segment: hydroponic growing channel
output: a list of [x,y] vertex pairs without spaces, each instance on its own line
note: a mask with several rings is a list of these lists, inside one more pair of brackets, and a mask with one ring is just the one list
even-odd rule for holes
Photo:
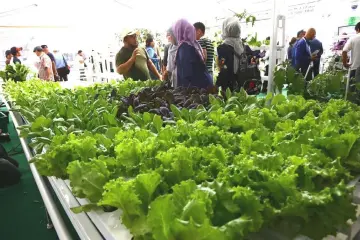
[[[172,90],[158,82],[125,82],[99,85],[71,90],[62,88],[56,83],[47,83],[35,80],[21,83],[6,82],[4,89],[14,112],[20,113],[29,123],[20,127],[20,136],[27,140],[35,156],[32,162],[41,175],[49,177],[52,185],[82,239],[131,239],[130,233],[136,239],[264,239],[262,234],[276,233],[290,240],[301,235],[317,240],[349,228],[348,220],[357,221],[354,188],[347,184],[359,176],[360,118],[359,106],[342,100],[331,100],[327,103],[304,99],[300,96],[288,96],[278,95],[261,99],[249,96],[245,92],[216,94],[192,89]],[[349,237],[355,236],[357,225],[355,223]],[[192,101],[187,103],[179,98],[185,95]]]

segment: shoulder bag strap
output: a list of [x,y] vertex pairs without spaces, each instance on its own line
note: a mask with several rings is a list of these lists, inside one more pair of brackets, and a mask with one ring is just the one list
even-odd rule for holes
[[65,63],[65,66],[68,66],[67,62],[64,57],[64,55],[62,55],[62,57]]

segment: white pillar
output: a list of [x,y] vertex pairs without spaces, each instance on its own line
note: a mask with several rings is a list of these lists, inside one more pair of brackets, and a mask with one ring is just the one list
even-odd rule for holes
[[274,70],[276,66],[276,62],[278,50],[277,42],[279,41],[278,35],[279,23],[279,18],[282,11],[285,11],[286,7],[285,1],[283,0],[271,0],[273,1],[272,12],[272,27],[273,25],[270,41],[270,45],[269,49],[270,53],[269,62],[268,86],[268,93],[272,93],[273,91],[274,86],[273,82],[274,74]]

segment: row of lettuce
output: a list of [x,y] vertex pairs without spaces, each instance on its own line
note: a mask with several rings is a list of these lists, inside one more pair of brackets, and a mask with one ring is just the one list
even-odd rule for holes
[[355,207],[352,203],[352,188],[345,185],[360,173],[360,106],[341,100],[331,100],[326,103],[305,99],[300,96],[277,96],[258,99],[243,92],[233,94],[229,92],[219,97],[208,95],[209,104],[192,109],[174,105],[169,106],[172,116],[170,120],[156,113],[137,112],[130,106],[126,113],[123,109],[123,98],[161,85],[156,81],[111,83],[72,90],[62,88],[56,83],[47,83],[35,80],[19,83],[7,82],[5,86],[7,97],[13,104],[13,110],[19,111],[30,123],[21,127],[21,135],[29,139],[31,146],[37,154],[33,161],[42,175],[70,180],[74,195],[81,198],[87,198],[92,204],[76,210],[89,210],[98,207],[122,209],[121,221],[130,231],[136,240],[145,239],[167,240],[176,239],[212,240],[265,239],[272,231],[288,237],[304,235],[316,240],[331,235],[347,226],[349,220],[355,218]]

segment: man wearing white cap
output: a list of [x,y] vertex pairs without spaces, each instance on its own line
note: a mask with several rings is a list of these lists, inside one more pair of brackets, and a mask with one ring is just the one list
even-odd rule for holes
[[127,31],[123,36],[124,45],[121,49],[116,56],[116,68],[118,73],[123,75],[125,79],[131,78],[136,81],[139,80],[143,81],[151,79],[149,70],[159,79],[161,79],[161,76],[152,62],[149,58],[145,49],[138,47],[137,32],[135,31]]

